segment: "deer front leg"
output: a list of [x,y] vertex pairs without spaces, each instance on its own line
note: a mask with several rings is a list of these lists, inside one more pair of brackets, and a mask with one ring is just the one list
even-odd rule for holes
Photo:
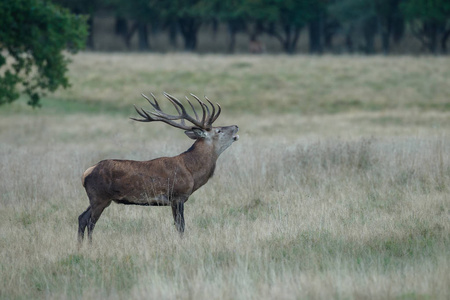
[[184,203],[186,199],[174,199],[171,204],[174,221],[176,227],[181,236],[183,235],[185,227],[184,214]]

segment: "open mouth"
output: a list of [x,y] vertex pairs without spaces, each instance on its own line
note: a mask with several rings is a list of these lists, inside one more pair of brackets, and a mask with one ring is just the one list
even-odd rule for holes
[[[235,134],[233,137],[234,142],[235,141],[238,141],[239,139],[239,135]],[[239,129],[236,125],[236,132],[235,132],[236,134],[239,130]]]

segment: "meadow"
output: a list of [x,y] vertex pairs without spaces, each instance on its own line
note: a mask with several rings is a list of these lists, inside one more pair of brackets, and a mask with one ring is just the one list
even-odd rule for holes
[[[450,61],[448,57],[277,56],[165,54],[118,54],[82,53],[73,57],[69,70],[72,87],[46,96],[40,109],[28,108],[24,99],[0,108],[0,299],[429,299],[449,299],[450,288]],[[175,229],[170,208],[112,205],[106,209],[96,226],[93,244],[77,248],[78,215],[88,207],[88,200],[80,181],[83,171],[100,160],[110,158],[143,160],[180,154],[192,144],[182,131],[163,124],[134,122],[128,118],[135,115],[132,104],[150,108],[140,94],[153,92],[168,111],[172,108],[163,100],[163,90],[181,99],[192,92],[221,104],[223,110],[217,125],[239,124],[240,139],[221,155],[213,178],[190,198],[185,207],[186,233],[181,240]]]

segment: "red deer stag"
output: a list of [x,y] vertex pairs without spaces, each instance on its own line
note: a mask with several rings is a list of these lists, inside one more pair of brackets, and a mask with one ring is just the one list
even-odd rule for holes
[[[165,97],[171,102],[177,111],[179,115],[171,115],[163,112],[153,94],[153,102],[147,97],[143,95],[155,110],[153,111],[135,108],[141,119],[131,118],[136,121],[143,122],[161,121],[171,126],[185,130],[185,134],[196,141],[188,150],[175,157],[163,157],[147,161],[117,160],[104,160],[86,170],[82,177],[82,183],[89,198],[90,205],[79,217],[78,240],[80,245],[84,238],[84,233],[87,226],[89,242],[92,242],[92,233],[95,225],[103,211],[113,201],[120,204],[125,204],[149,206],[171,206],[176,228],[181,236],[185,230],[184,211],[184,204],[193,193],[202,186],[212,177],[218,156],[240,137],[237,134],[238,126],[213,127],[212,125],[221,114],[221,107],[217,104],[218,108],[217,113],[214,105],[209,99],[205,97],[211,108],[196,96],[191,94],[199,103],[203,113],[200,118],[191,102],[186,98],[193,111],[194,116],[188,114],[182,103],[171,95],[164,93]],[[191,122],[193,126],[186,125],[185,121]]]

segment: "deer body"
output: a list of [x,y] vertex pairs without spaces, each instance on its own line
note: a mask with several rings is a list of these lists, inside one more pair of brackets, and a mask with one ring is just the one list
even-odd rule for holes
[[[157,111],[151,112],[136,109],[144,119],[134,120],[146,122],[162,121],[176,127],[184,129],[187,136],[197,141],[188,150],[175,157],[163,157],[147,161],[117,160],[104,160],[86,170],[83,175],[82,182],[90,201],[90,206],[79,217],[79,225],[78,234],[79,242],[83,241],[85,228],[87,227],[89,239],[91,242],[94,227],[104,209],[114,202],[121,204],[152,206],[171,206],[176,227],[181,235],[184,231],[184,204],[188,199],[190,195],[206,183],[213,175],[217,159],[221,153],[239,138],[237,126],[215,127],[211,126],[220,113],[220,106],[217,115],[212,104],[213,111],[211,115],[207,106],[196,97],[202,107],[203,113],[202,121],[198,120],[195,110],[196,119],[192,119],[185,111],[184,108],[178,100],[169,95],[165,95],[179,111],[180,116],[173,116],[162,113],[154,97],[155,104],[148,100]],[[195,127],[187,127],[183,122],[177,123],[172,120],[186,120],[194,123]],[[181,111],[177,108],[181,106]]]

